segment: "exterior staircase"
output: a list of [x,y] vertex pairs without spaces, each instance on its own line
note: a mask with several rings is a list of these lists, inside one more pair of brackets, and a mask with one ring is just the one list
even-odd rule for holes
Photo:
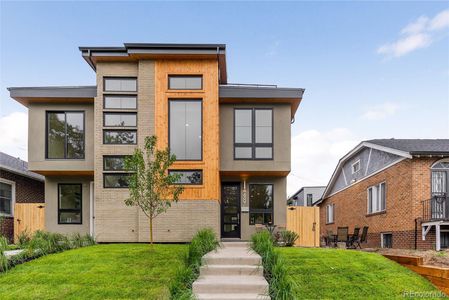
[[198,300],[226,300],[231,299],[235,300],[239,299],[243,300],[258,299],[267,300],[271,298],[268,295],[268,284],[263,275],[263,270],[261,258],[258,254],[250,250],[250,245],[246,242],[223,242],[218,250],[210,252],[203,257],[203,265],[201,266],[199,278],[193,284],[193,292]]

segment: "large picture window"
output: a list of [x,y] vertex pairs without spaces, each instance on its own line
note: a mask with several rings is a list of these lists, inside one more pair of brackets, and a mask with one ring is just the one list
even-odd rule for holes
[[243,108],[241,109],[235,109],[234,114],[234,158],[242,160],[254,159],[263,160],[273,160],[273,112],[271,108]]
[[47,120],[46,150],[46,158],[51,159],[83,159],[85,154],[84,121],[84,112],[66,111],[55,111],[51,112],[47,112],[46,116]]
[[384,182],[377,185],[369,187],[368,190],[368,212],[369,214],[383,211],[386,209],[386,197],[385,182]]
[[169,146],[171,154],[176,155],[176,160],[202,160],[202,100],[169,100]]
[[269,224],[273,223],[273,184],[249,184],[249,213],[250,225],[261,224]]
[[6,183],[0,181],[0,216],[12,216],[13,212],[13,184]]
[[58,224],[82,224],[82,184],[58,184]]

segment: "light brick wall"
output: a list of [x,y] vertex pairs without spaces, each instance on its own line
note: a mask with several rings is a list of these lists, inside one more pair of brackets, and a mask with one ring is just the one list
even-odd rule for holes
[[[381,232],[393,233],[393,248],[414,248],[415,240],[415,219],[422,217],[422,205],[421,201],[430,198],[430,168],[435,159],[414,158],[413,160],[407,159],[394,165],[389,168],[342,191],[326,199],[321,203],[320,208],[321,236],[326,236],[329,229],[337,233],[337,227],[348,226],[351,234],[355,227],[369,226],[368,244],[365,246],[374,247],[380,247],[380,236]],[[367,215],[367,187],[386,181],[386,213]],[[426,237],[426,242],[421,239],[421,224],[419,219],[417,229],[417,243],[418,249],[429,249],[434,248],[435,233],[433,229]],[[335,203],[335,223],[326,225],[326,205]]]

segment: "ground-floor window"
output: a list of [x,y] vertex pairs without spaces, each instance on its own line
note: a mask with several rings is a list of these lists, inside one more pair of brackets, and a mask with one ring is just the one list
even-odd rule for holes
[[384,248],[392,248],[393,239],[392,237],[392,233],[381,233],[381,247]]
[[58,184],[58,224],[82,224],[82,184]]
[[441,248],[449,248],[449,231],[444,231],[442,232],[441,233]]
[[261,224],[273,224],[273,184],[249,184],[249,213],[250,225]]
[[11,183],[4,182],[0,181],[0,216],[12,216],[13,202],[13,184]]

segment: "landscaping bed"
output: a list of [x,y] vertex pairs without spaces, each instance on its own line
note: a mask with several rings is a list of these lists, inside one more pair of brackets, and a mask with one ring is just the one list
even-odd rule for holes
[[278,248],[277,250],[282,255],[287,267],[287,274],[294,282],[293,291],[296,299],[358,299],[362,298],[381,299],[403,298],[408,293],[424,293],[431,298],[441,297],[441,292],[437,289],[426,279],[406,268],[377,254],[359,251],[332,249],[296,248]]
[[48,255],[17,266],[5,273],[0,274],[0,299],[139,299],[169,299],[169,294],[168,286],[183,263],[183,258],[187,252],[187,245],[154,245],[153,251],[148,244],[102,244]]
[[449,268],[449,250],[437,251],[432,250],[422,251],[418,250],[396,249],[388,249],[382,248],[384,249],[373,249],[372,251],[382,254],[394,255],[401,256],[405,255],[406,256],[413,256],[422,257],[424,265],[430,265],[440,267],[445,267]]

